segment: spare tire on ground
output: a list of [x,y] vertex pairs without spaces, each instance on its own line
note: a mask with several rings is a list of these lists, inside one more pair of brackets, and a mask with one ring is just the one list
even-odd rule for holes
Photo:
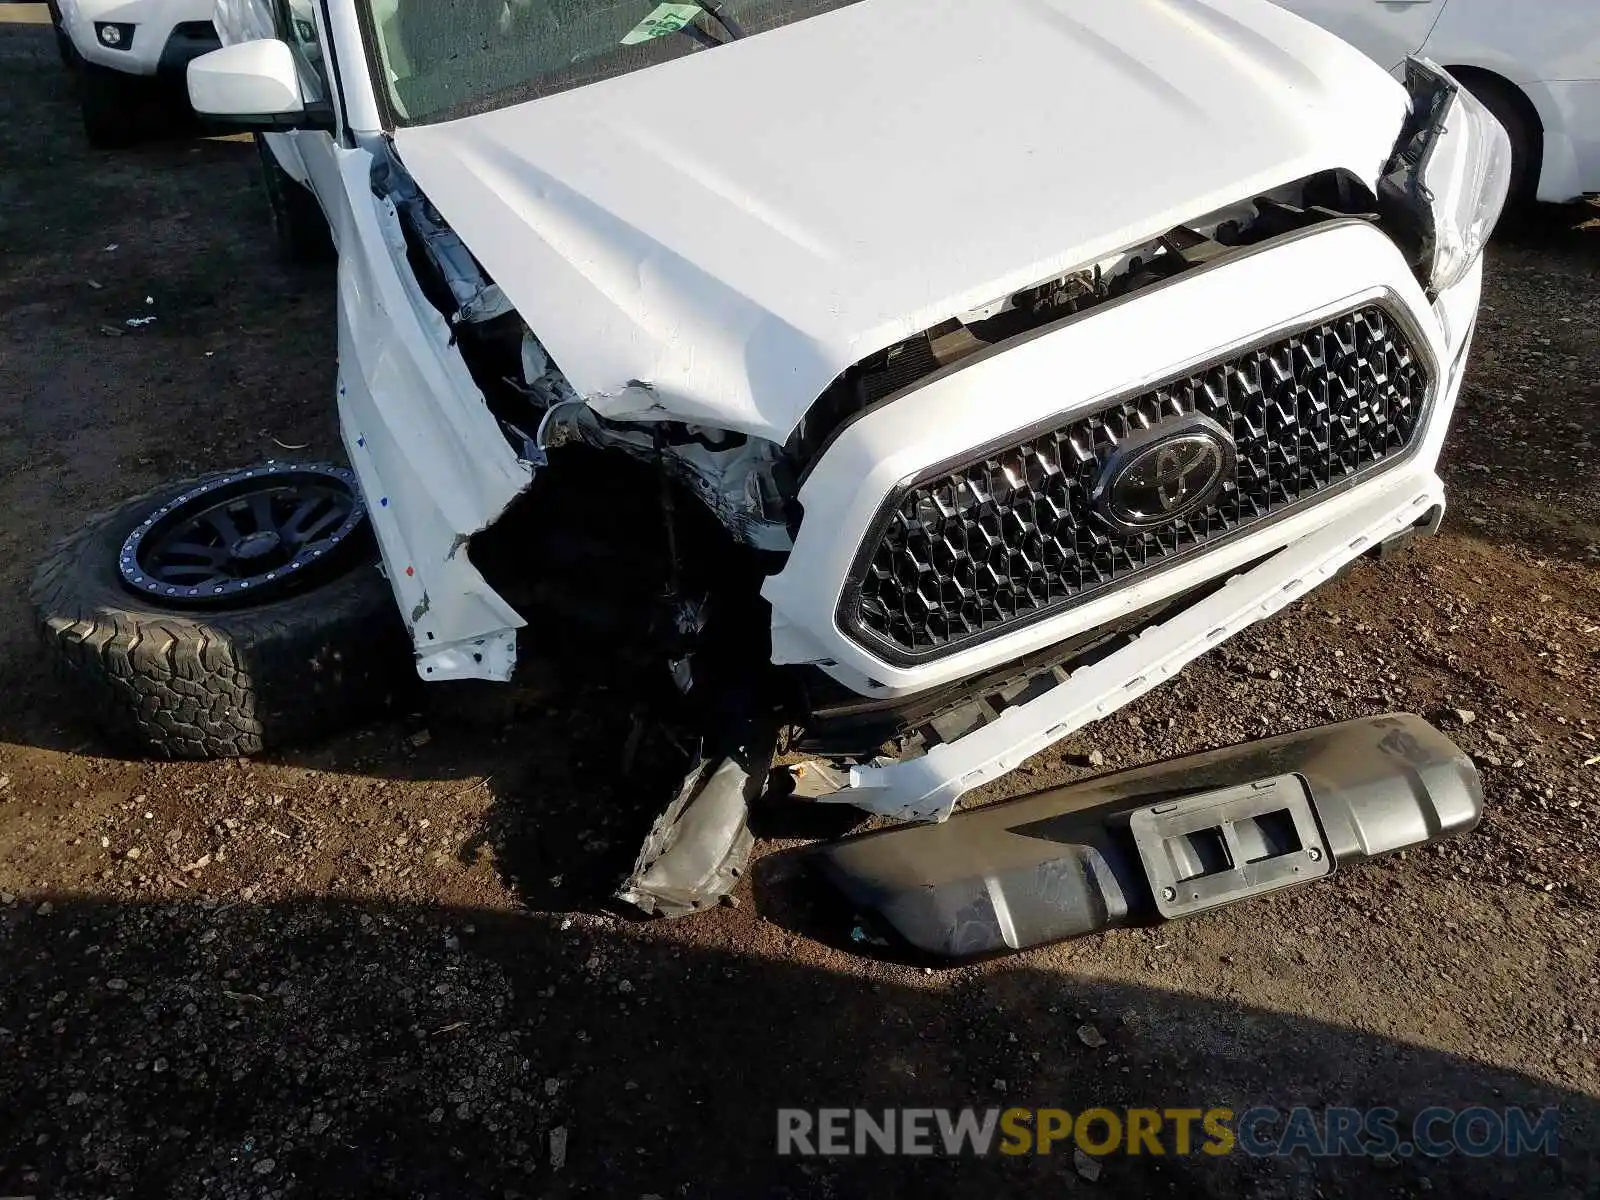
[[172,758],[231,757],[322,735],[386,705],[402,689],[416,684],[411,648],[382,572],[352,473],[336,467],[271,465],[208,475],[138,497],[94,518],[54,549],[36,573],[30,596],[48,649],[84,712],[125,749]]

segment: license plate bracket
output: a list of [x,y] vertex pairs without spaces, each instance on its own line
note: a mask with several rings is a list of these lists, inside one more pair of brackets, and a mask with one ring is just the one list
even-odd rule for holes
[[1170,920],[1330,875],[1335,867],[1314,812],[1309,791],[1299,775],[1286,774],[1150,805],[1130,814],[1130,827],[1160,915]]

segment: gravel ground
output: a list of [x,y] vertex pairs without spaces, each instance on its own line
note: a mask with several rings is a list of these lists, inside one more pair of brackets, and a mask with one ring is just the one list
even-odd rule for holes
[[[110,500],[181,474],[283,454],[285,445],[334,456],[331,275],[290,273],[274,264],[246,141],[177,142],[113,156],[88,152],[46,30],[0,26],[0,598],[0,1196],[848,1196],[899,1184],[950,1196],[1139,1194],[1279,1197],[1592,1196],[1600,1176],[1600,967],[1594,918],[1600,903],[1600,472],[1600,210],[1549,210],[1493,247],[1476,359],[1445,462],[1453,506],[1441,538],[1352,574],[1191,667],[1179,680],[1029,765],[981,801],[1077,777],[1091,748],[1119,766],[1307,724],[1400,708],[1439,716],[1483,767],[1490,812],[1474,835],[1218,914],[938,973],[865,957],[791,861],[798,830],[780,825],[735,905],[684,923],[633,923],[597,909],[592,883],[654,815],[628,781],[607,773],[628,718],[604,697],[542,685],[425,692],[393,720],[261,761],[170,765],[117,758],[81,723],[43,669],[24,602],[25,578],[44,546]],[[1064,1156],[1014,1161],[777,1159],[776,1107],[999,1104],[1160,1106],[1520,1104],[1561,1110],[1560,1154],[1531,1160],[1112,1157],[1090,1168]]]

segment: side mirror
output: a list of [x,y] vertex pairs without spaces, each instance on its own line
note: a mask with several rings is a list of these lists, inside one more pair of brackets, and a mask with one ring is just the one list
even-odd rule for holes
[[296,129],[333,129],[332,107],[325,103],[306,104],[302,95],[299,72],[292,49],[282,40],[264,39],[230,45],[195,58],[187,66],[187,87],[192,107],[206,123],[236,131],[266,131]]

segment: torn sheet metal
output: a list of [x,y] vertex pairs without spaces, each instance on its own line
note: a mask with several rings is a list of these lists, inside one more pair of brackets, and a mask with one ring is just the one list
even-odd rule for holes
[[[782,462],[782,447],[762,439],[730,434],[723,430],[689,426],[693,440],[680,441],[664,450],[664,468],[714,513],[719,521],[738,541],[762,550],[787,551],[794,546],[785,501],[775,473]],[[600,450],[618,450],[653,466],[663,460],[663,450],[650,426],[598,421],[592,398],[586,406],[574,403],[553,413],[548,447],[560,444],[555,435],[574,437]],[[534,357],[525,349],[524,362]]]
[[365,150],[335,150],[346,206],[330,214],[340,247],[338,407],[347,454],[358,475],[399,611],[408,617],[423,679],[508,679],[515,663],[515,632],[524,620],[488,586],[465,553],[465,538],[489,525],[531,481],[531,472],[505,441],[451,339],[450,327],[422,294],[406,258],[405,242],[393,203],[371,193],[371,155]]
[[[1192,217],[1320,170],[1342,167],[1371,183],[1388,157],[1408,104],[1403,89],[1374,64],[1285,13],[1253,5],[1238,19],[1232,3],[1058,5],[1047,0],[990,0],[980,20],[930,19],[921,0],[875,0],[610,79],[459,120],[396,128],[393,145],[425,194],[512,301],[581,395],[613,396],[644,379],[675,417],[783,442],[816,398],[846,366],[943,320],[1148,239]],[[1090,120],[1063,119],[1061,79],[1085,96],[1116,96]],[[672,114],[716,112],[716,136]],[[1084,187],[1085,172],[1117,181],[1117,187]]]
[[702,760],[685,779],[675,800],[656,820],[640,852],[633,871],[616,896],[654,916],[683,916],[711,907],[734,890],[748,862],[754,840],[747,823],[751,792],[758,782],[733,759]]

